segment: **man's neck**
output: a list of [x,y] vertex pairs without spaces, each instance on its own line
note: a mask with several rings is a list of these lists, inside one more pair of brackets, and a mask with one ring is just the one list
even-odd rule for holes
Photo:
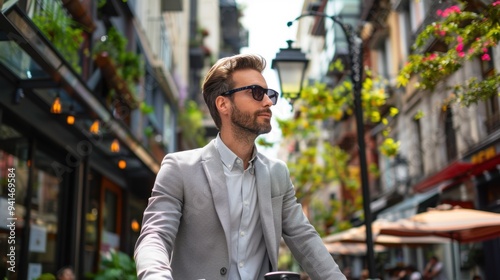
[[245,169],[248,167],[248,164],[252,157],[255,144],[256,137],[236,137],[230,133],[224,133],[222,130],[220,134],[221,139],[228,148],[240,158],[243,160]]

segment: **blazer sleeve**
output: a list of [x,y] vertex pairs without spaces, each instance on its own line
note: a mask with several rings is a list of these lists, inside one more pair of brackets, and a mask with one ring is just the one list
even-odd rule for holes
[[167,155],[164,159],[156,178],[148,204],[144,212],[141,232],[135,246],[134,257],[136,264],[138,279],[172,279],[171,259],[173,246],[182,214],[183,202],[183,184],[179,167],[173,156]]
[[285,242],[291,251],[296,260],[300,263],[301,267],[306,271],[311,279],[324,280],[345,280],[346,278],[342,273],[333,258],[327,250],[322,240],[303,212],[301,204],[297,202],[294,187],[290,179],[288,170],[285,166],[286,172],[286,178],[283,179],[286,189],[283,197],[282,214],[282,235]]

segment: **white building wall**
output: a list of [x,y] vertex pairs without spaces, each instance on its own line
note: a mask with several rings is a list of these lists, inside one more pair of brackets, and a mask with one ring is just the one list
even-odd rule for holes
[[212,52],[214,59],[219,57],[221,37],[220,19],[220,15],[219,0],[198,0],[198,13],[197,17],[198,23],[198,28],[203,28],[209,31],[209,35],[205,38],[204,43]]

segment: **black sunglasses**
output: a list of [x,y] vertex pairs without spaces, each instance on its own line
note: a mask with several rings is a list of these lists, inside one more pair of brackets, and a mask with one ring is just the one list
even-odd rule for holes
[[246,89],[251,89],[253,98],[257,101],[262,101],[265,94],[271,99],[273,105],[276,105],[278,98],[279,95],[277,91],[271,89],[267,89],[262,87],[258,85],[251,85],[249,86],[242,87],[234,89],[233,89],[221,94],[223,96],[227,96],[239,91],[248,90]]

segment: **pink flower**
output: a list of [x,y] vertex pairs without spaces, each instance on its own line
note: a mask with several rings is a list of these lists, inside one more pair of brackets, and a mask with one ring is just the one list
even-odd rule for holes
[[452,6],[444,10],[441,14],[442,17],[447,17],[453,13],[457,13],[457,14],[461,12],[460,8],[456,5]]
[[463,52],[463,43],[459,43],[456,47],[456,51],[459,52]]
[[481,60],[486,61],[490,61],[491,59],[489,54],[488,53],[484,53],[481,57]]
[[440,9],[439,8],[436,12],[436,13],[438,16],[442,16],[443,11]]
[[457,39],[458,42],[461,43],[463,42],[463,38],[460,36],[458,36]]
[[500,1],[495,1],[497,2],[492,3],[492,6],[495,6],[500,5]]
[[429,55],[428,56],[423,58],[422,61],[429,61],[434,60],[437,56],[437,54],[435,53],[433,53]]
[[463,58],[465,56],[465,52],[460,52],[458,53],[459,57]]

